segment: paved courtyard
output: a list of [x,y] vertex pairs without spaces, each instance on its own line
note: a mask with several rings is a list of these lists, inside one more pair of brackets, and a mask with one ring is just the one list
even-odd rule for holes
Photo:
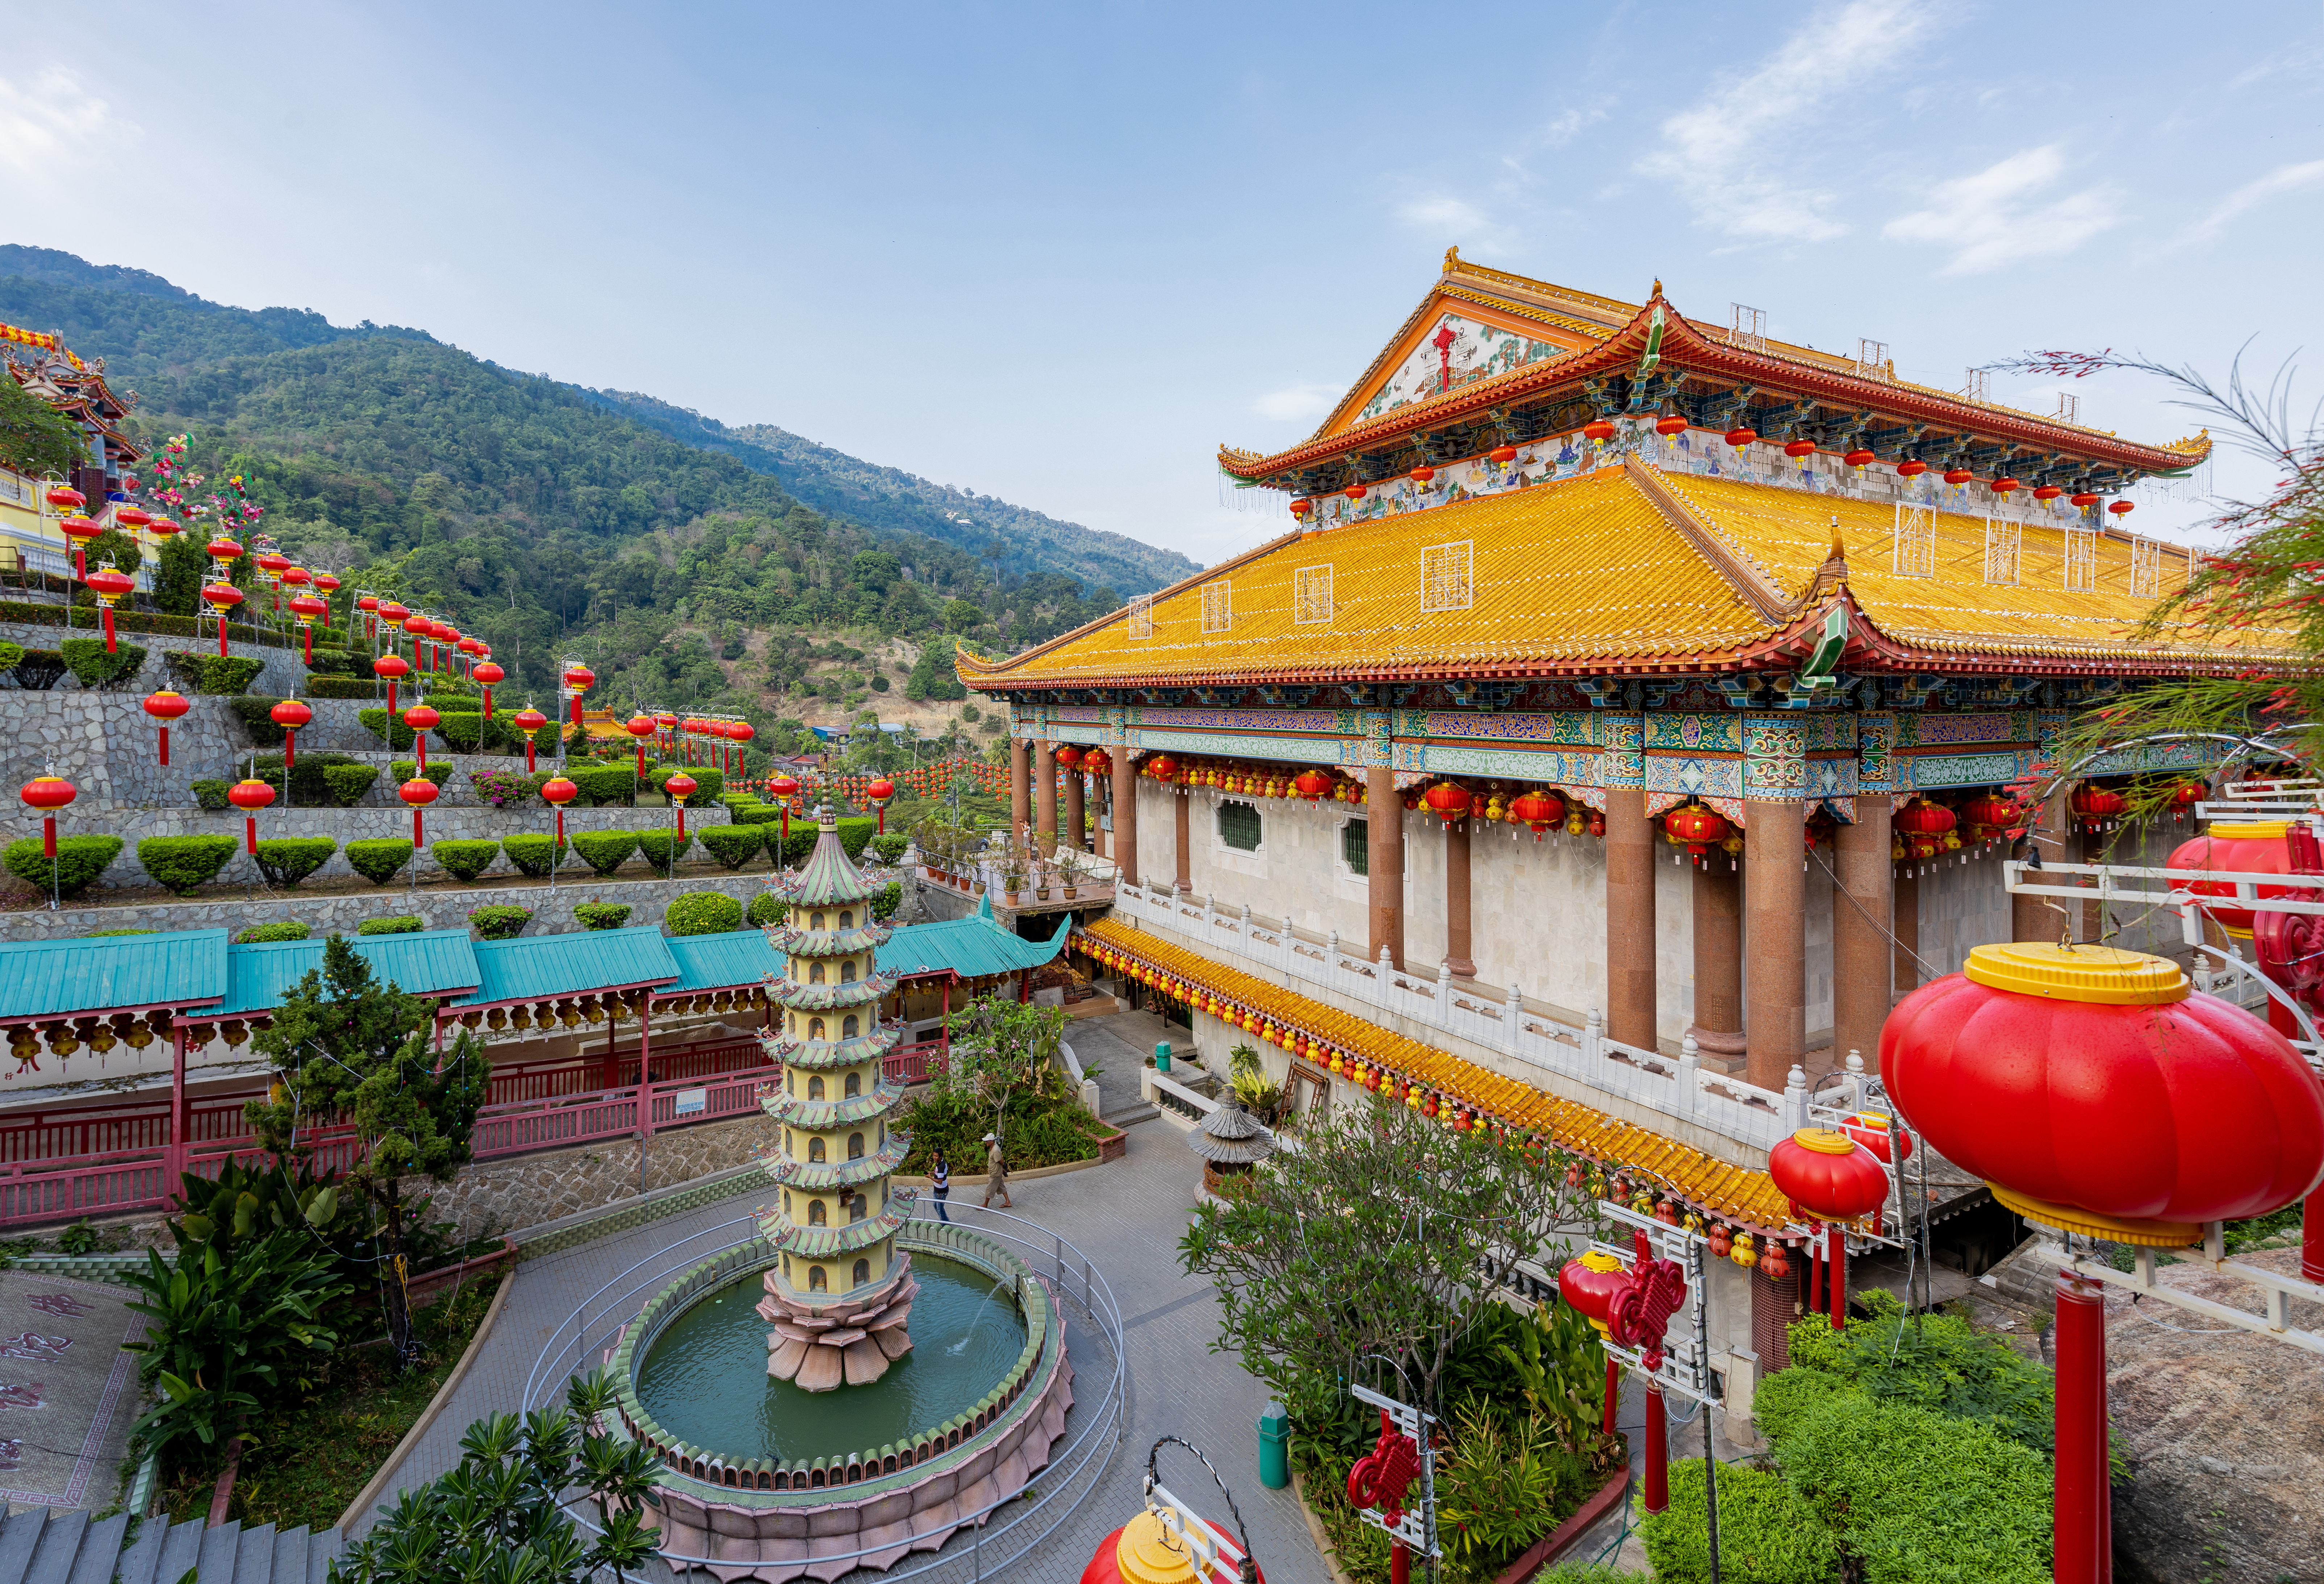
[[[1102,1538],[1139,1510],[1146,1452],[1159,1435],[1176,1434],[1204,1449],[1231,1487],[1269,1584],[1325,1584],[1328,1575],[1290,1491],[1267,1491],[1259,1479],[1255,1423],[1268,1393],[1231,1358],[1207,1351],[1217,1320],[1209,1284],[1180,1274],[1175,1250],[1199,1190],[1199,1164],[1177,1128],[1158,1119],[1130,1128],[1126,1158],[1101,1168],[1016,1185],[1015,1211],[1080,1248],[1111,1290],[1121,1317],[1128,1368],[1127,1430],[1091,1496],[1031,1558],[982,1576],[1074,1584]],[[623,1268],[748,1213],[766,1191],[755,1181],[733,1199],[522,1264],[494,1329],[460,1388],[399,1473],[403,1485],[422,1483],[455,1466],[464,1429],[483,1413],[517,1409],[537,1358],[586,1297]],[[1068,1349],[1076,1365],[1076,1406],[1055,1450],[1061,1456],[1090,1415],[1100,1411],[1112,1366],[1095,1337],[1079,1323],[1068,1325]],[[1165,1454],[1164,1480],[1215,1521],[1224,1522],[1224,1507],[1199,1465],[1175,1450]],[[1104,1065],[1102,1089],[1125,1079],[1135,1100],[1135,1059],[1120,1060],[1112,1035],[1084,1044],[1084,1037],[1104,1020],[1077,1020],[1072,1033],[1084,1061]],[[926,1579],[947,1584],[980,1576],[968,1535],[951,1542]],[[740,1227],[696,1245],[704,1254],[748,1230]],[[849,1576],[866,1582],[884,1576],[866,1571]]]

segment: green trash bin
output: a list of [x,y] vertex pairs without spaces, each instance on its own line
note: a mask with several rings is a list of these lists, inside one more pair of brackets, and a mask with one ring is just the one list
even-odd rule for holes
[[1268,1488],[1283,1489],[1290,1484],[1287,1446],[1289,1427],[1286,1410],[1278,1403],[1269,1403],[1257,1422],[1259,1472],[1262,1484]]
[[1172,1047],[1168,1042],[1160,1042],[1156,1045],[1154,1054],[1157,1072],[1167,1074],[1171,1071],[1172,1057]]

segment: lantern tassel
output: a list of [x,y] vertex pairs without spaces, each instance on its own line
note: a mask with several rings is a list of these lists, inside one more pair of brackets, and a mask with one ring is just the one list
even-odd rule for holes
[[116,646],[113,608],[110,603],[106,603],[101,610],[106,651],[109,653],[116,653]]
[[55,818],[51,815],[43,818],[43,857],[54,860],[58,856],[58,845]]
[[256,841],[254,816],[245,816],[245,829],[246,848],[249,855],[254,857]]
[[170,762],[169,754],[169,727],[165,724],[160,727],[160,742],[159,763],[161,767],[168,767]]

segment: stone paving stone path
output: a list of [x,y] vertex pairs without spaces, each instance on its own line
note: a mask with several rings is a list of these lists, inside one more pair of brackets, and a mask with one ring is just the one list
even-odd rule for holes
[[[1016,1213],[1076,1245],[1111,1287],[1122,1320],[1129,1375],[1127,1430],[1093,1492],[1059,1531],[1025,1561],[983,1573],[1019,1584],[1074,1584],[1102,1539],[1139,1510],[1145,1456],[1157,1436],[1175,1433],[1205,1450],[1233,1492],[1269,1584],[1325,1584],[1328,1575],[1290,1491],[1268,1491],[1259,1484],[1255,1421],[1268,1399],[1265,1388],[1229,1357],[1207,1351],[1218,1322],[1209,1284],[1181,1274],[1175,1250],[1200,1188],[1199,1164],[1177,1128],[1152,1124],[1131,1129],[1127,1157],[1099,1169],[1015,1185]],[[399,1472],[401,1485],[420,1485],[455,1466],[465,1428],[485,1413],[516,1411],[537,1357],[585,1298],[622,1268],[748,1213],[765,1191],[753,1181],[742,1193],[703,1209],[522,1264],[496,1325],[458,1391]],[[1111,1367],[1084,1328],[1069,1326],[1068,1345],[1077,1364],[1076,1404],[1060,1453],[1101,1401]],[[1211,1519],[1224,1522],[1224,1507],[1200,1466],[1174,1449],[1164,1455],[1163,1479]],[[978,1574],[964,1534],[945,1549],[939,1568],[918,1576],[934,1584],[965,1584]],[[1136,1064],[1109,1049],[1098,1061],[1135,1090]],[[698,1244],[705,1255],[749,1229],[740,1227]],[[1076,1051],[1096,1019],[1075,1024]],[[848,1577],[867,1584],[886,1576],[862,1570]]]

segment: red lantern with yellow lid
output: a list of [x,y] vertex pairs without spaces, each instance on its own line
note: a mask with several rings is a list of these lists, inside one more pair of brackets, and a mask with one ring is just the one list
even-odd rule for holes
[[[2181,844],[2166,859],[2165,868],[2175,870],[2268,874],[2294,873],[2288,843],[2289,823],[2282,821],[2213,821],[2206,834]],[[2247,905],[2204,905],[2203,912],[2236,939],[2249,939],[2254,926],[2253,912]],[[2236,882],[2196,880],[2185,884],[2190,894],[2206,897],[2238,898]],[[2261,884],[2255,886],[2255,900],[2287,895],[2290,888]]]

